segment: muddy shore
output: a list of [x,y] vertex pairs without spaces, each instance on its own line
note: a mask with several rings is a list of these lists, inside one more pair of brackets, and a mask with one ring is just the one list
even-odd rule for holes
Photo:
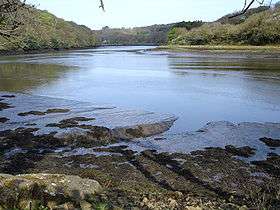
[[224,53],[224,52],[229,53],[260,53],[267,54],[265,53],[271,54],[274,56],[279,56],[280,52],[280,46],[268,46],[270,45],[262,46],[242,45],[162,45],[152,50],[157,51],[164,51],[183,52],[196,51]]

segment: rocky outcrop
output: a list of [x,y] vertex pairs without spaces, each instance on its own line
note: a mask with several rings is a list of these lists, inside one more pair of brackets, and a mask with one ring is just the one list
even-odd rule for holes
[[275,148],[273,147],[277,148],[275,147],[280,147],[280,139],[275,139],[269,138],[263,137],[265,138],[261,138],[260,141],[261,141],[267,145],[269,147]]
[[102,192],[102,187],[98,182],[90,179],[83,179],[77,176],[72,176],[48,174],[32,174],[13,176],[12,175],[0,174],[0,209],[39,209],[39,207],[46,207],[50,209],[80,209],[84,210],[89,209],[93,209],[92,203],[97,195]]
[[21,94],[13,94],[14,97],[3,97],[11,94],[0,91],[0,98],[4,101],[0,103],[1,119],[0,132],[9,130],[14,132],[18,129],[24,130],[33,128],[35,130],[31,133],[35,136],[50,135],[59,141],[68,145],[79,146],[94,146],[116,142],[120,140],[128,140],[136,138],[147,137],[167,131],[173,124],[176,119],[174,116],[166,114],[159,114],[150,112],[131,110],[126,110],[106,105],[99,105],[90,103],[59,99],[46,97]]
[[200,150],[211,147],[227,148],[225,149],[236,156],[250,158],[247,160],[262,160],[266,158],[269,153],[274,152],[280,154],[278,148],[280,136],[280,123],[251,123],[247,122],[236,124],[229,122],[221,121],[219,122],[213,122],[209,123],[198,131],[175,134],[160,134],[160,135],[120,144],[123,145],[129,146],[129,148],[138,152],[144,151],[148,149],[154,149],[159,152],[178,153],[188,154],[193,151]]

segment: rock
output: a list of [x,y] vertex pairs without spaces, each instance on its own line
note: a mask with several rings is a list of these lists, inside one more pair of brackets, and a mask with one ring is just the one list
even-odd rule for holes
[[269,138],[263,137],[265,138],[260,138],[260,142],[261,141],[267,145],[269,147],[280,147],[280,139],[275,139]]
[[7,103],[1,102],[0,102],[0,111],[4,110],[5,109],[14,108]]
[[231,145],[227,145],[225,148],[226,151],[236,156],[244,157],[248,158],[254,155],[255,155],[255,149],[252,148],[247,146],[243,147],[241,147],[237,148]]
[[234,204],[228,203],[229,204],[225,204],[220,207],[221,210],[240,210],[240,207]]
[[40,111],[31,111],[27,112],[23,112],[18,114],[18,116],[23,116],[21,117],[32,115],[33,115],[37,116],[35,115],[40,116],[45,115],[45,113]]
[[17,96],[13,95],[3,95],[0,97],[7,98],[15,98]]
[[277,156],[273,156],[267,157],[267,159],[266,160],[258,161],[252,161],[251,163],[255,165],[259,168],[263,170],[265,172],[271,175],[271,176],[278,177],[279,179],[280,175],[280,166],[279,168],[280,162],[280,157],[278,154]]
[[187,210],[202,210],[202,208],[200,207],[187,206],[186,209]]
[[4,174],[0,174],[0,206],[6,209],[18,208],[23,209],[28,208],[35,209],[42,205],[44,206],[48,206],[53,209],[75,209],[74,207],[78,205],[84,210],[89,209],[90,204],[86,201],[93,199],[98,194],[102,192],[102,187],[97,181],[89,179],[83,179],[77,176],[70,176],[54,174],[32,174],[13,176]]
[[4,123],[8,121],[9,119],[5,117],[0,117],[0,123]]
[[[36,136],[48,135],[52,133],[56,133],[55,137],[68,144],[75,143],[73,146],[84,146],[89,147],[105,145],[109,143],[115,143],[121,140],[128,140],[143,137],[147,137],[162,133],[169,129],[177,119],[174,115],[132,110],[127,110],[106,105],[107,106],[83,102],[45,97],[41,96],[35,96],[23,94],[14,94],[16,98],[5,98],[5,102],[0,102],[1,117],[5,117],[11,119],[0,126],[0,132],[9,130],[13,131],[19,128],[25,128],[24,126],[36,125],[39,130],[33,134]],[[0,91],[0,94],[5,95],[10,93]],[[59,106],[61,108],[54,108]]]
[[175,209],[178,205],[177,201],[171,198],[168,199],[169,203],[169,207],[172,209]]
[[72,203],[68,202],[69,203],[65,203],[61,205],[53,207],[53,210],[76,210],[77,209]]
[[246,206],[243,206],[239,207],[239,210],[246,210],[250,209]]
[[80,202],[81,210],[92,210],[93,208],[92,204],[88,202],[84,201],[82,201]]
[[70,112],[70,109],[63,109],[59,108],[55,108],[53,109],[47,109],[46,113],[45,111],[46,114],[57,113],[65,113]]
[[66,113],[71,111],[68,109],[61,109],[55,108],[53,109],[46,109],[48,110],[43,112],[41,111],[32,111],[19,113],[18,116],[22,116],[23,117],[31,115],[44,116],[42,115],[57,113]]

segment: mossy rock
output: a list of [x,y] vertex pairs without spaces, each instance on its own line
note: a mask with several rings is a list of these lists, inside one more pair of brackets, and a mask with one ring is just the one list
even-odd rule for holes
[[76,209],[83,209],[84,204],[87,203],[89,207],[91,202],[86,202],[93,200],[98,194],[102,192],[102,187],[97,181],[90,179],[83,179],[77,176],[70,176],[54,174],[33,174],[13,176],[4,174],[0,174],[0,209],[32,209],[37,210],[44,207],[47,209],[64,209],[61,207],[72,206]]

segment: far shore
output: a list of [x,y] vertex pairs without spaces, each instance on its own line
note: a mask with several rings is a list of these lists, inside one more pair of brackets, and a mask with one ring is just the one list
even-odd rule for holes
[[124,45],[99,45],[84,47],[63,48],[56,49],[52,48],[46,49],[25,50],[20,49],[16,50],[0,50],[0,56],[5,56],[20,55],[37,54],[46,53],[61,52],[65,52],[74,50],[78,50],[93,49],[101,47],[111,47],[130,46],[156,46],[156,45],[146,43],[148,44],[142,44]]
[[270,45],[262,46],[239,45],[162,45],[164,46],[160,46],[152,50],[163,50],[179,52],[198,51],[207,51],[212,52],[210,51],[219,52],[247,52],[266,53],[275,53],[280,54],[280,45],[275,46]]
[[96,46],[81,47],[65,48],[53,49],[55,48],[44,49],[26,50],[19,49],[17,50],[0,50],[0,56],[6,56],[19,55],[36,54],[47,53],[60,52],[64,52],[75,50],[79,50],[92,49],[100,47],[103,47],[100,45],[94,45]]

